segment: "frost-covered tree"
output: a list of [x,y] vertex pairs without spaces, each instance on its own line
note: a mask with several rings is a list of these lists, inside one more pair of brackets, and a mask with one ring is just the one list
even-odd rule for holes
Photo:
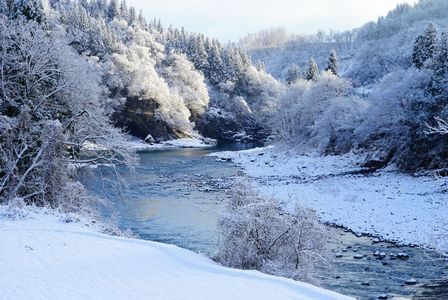
[[135,25],[137,20],[137,16],[135,8],[132,5],[129,9],[129,25]]
[[328,59],[327,66],[325,70],[328,71],[337,76],[339,76],[339,69],[338,64],[336,51],[334,50],[332,50]]
[[424,33],[416,39],[412,56],[412,64],[418,68],[424,67],[426,62],[434,57],[437,46],[438,31],[434,24],[430,23],[427,27]]
[[118,2],[118,0],[110,0],[108,7],[108,11],[107,15],[109,19],[112,19],[120,17],[120,6]]
[[137,20],[138,24],[141,28],[145,28],[147,27],[147,23],[142,11],[143,10],[140,10],[138,16]]
[[315,80],[317,77],[319,73],[319,70],[317,64],[313,58],[310,58],[307,71],[305,76],[306,80]]
[[156,103],[155,110],[151,112],[154,114],[155,119],[165,122],[180,132],[188,133],[192,133],[192,125],[189,119],[191,115],[182,98],[178,93],[172,93],[166,81],[157,73],[156,69],[157,57],[151,56],[151,53],[147,47],[135,44],[131,44],[124,54],[113,54],[113,71],[108,80],[110,88],[126,89],[130,97],[136,98],[143,103]]
[[123,19],[127,21],[129,21],[129,13],[128,6],[126,0],[122,0],[120,4],[120,17]]
[[42,3],[42,0],[14,0],[10,5],[10,11],[11,16],[17,18],[22,16],[29,20],[33,20],[39,23],[45,22],[45,14]]
[[257,70],[263,72],[268,72],[266,71],[266,67],[265,63],[259,60],[258,62],[257,60],[256,66]]
[[300,80],[295,84],[290,86],[280,99],[280,106],[274,122],[274,128],[280,135],[283,142],[296,145],[305,150],[318,150],[324,153],[339,153],[348,151],[352,145],[350,141],[354,131],[362,118],[362,113],[367,107],[366,103],[360,98],[353,96],[353,88],[350,82],[340,78],[329,72],[323,72],[313,80]]
[[203,71],[207,68],[208,64],[208,55],[205,49],[205,44],[204,39],[202,35],[199,35],[195,38],[191,39],[188,52],[188,56],[191,60],[197,70]]
[[219,251],[215,258],[226,266],[245,269],[254,269],[277,275],[287,276],[298,280],[313,281],[316,270],[316,266],[325,262],[327,256],[324,248],[326,232],[323,226],[319,223],[317,215],[311,210],[299,207],[293,211],[285,211],[282,207],[280,202],[272,199],[262,199],[245,181],[237,180],[232,187],[232,193],[226,204],[225,211],[220,217],[218,222],[219,240]]
[[448,103],[448,32],[443,32],[438,44],[436,50],[431,68],[433,71],[433,76],[431,84],[431,91],[432,95],[436,98],[436,102],[442,102],[438,104],[447,105]]
[[184,55],[173,54],[166,60],[166,66],[161,71],[162,75],[166,80],[172,92],[180,95],[182,98],[186,107],[190,110],[193,120],[196,120],[199,116],[203,115],[209,104],[209,94],[202,75],[197,72],[192,63],[188,61]]
[[8,13],[8,8],[7,1],[5,0],[0,0],[0,14],[2,14],[7,15]]
[[205,73],[208,77],[212,84],[218,84],[222,82],[224,78],[224,64],[222,58],[221,50],[217,41],[211,41],[209,46],[208,57],[208,67]]
[[288,70],[286,76],[286,82],[290,85],[295,83],[300,79],[301,75],[300,67],[298,65],[294,64]]
[[[67,210],[83,209],[88,198],[68,164],[100,165],[128,163],[132,161],[129,151],[119,146],[124,140],[119,130],[113,127],[101,103],[101,91],[95,67],[73,51],[61,41],[43,31],[36,22],[22,20],[12,21],[0,17],[0,71],[2,75],[0,89],[1,98],[0,107],[0,181],[0,203],[4,204],[16,201],[43,206],[60,207]],[[108,151],[86,153],[86,147],[93,144],[108,149]]]

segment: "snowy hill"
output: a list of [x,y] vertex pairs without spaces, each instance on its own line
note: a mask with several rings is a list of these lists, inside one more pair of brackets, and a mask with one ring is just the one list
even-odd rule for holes
[[329,53],[333,48],[338,53],[342,76],[349,78],[359,85],[368,84],[376,81],[389,72],[398,67],[409,67],[413,44],[417,36],[423,32],[429,23],[434,23],[440,31],[446,30],[448,23],[447,13],[448,7],[448,2],[441,0],[422,0],[413,6],[406,4],[399,5],[384,17],[380,17],[376,22],[369,22],[360,28],[345,32],[320,32],[315,35],[306,36],[300,35],[290,35],[288,40],[278,45],[260,45],[264,32],[251,35],[256,42],[252,41],[252,45],[243,40],[241,45],[245,46],[253,62],[263,62],[268,72],[280,79],[284,80],[288,70],[292,64],[298,64],[304,72],[310,57],[314,58],[321,70],[325,68]]
[[352,299],[342,295],[292,280],[265,275],[258,272],[227,269],[200,255],[173,246],[138,240],[109,236],[97,233],[83,222],[67,223],[60,217],[40,212],[19,220],[12,220],[0,217],[0,273],[1,299],[192,299],[302,299]]

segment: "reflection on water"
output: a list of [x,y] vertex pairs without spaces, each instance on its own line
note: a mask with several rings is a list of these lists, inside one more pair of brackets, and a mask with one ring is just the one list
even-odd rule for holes
[[[111,182],[104,184],[104,191],[112,203],[112,209],[105,209],[105,216],[113,211],[120,213],[118,221],[121,228],[130,229],[140,237],[146,239],[175,244],[188,249],[207,254],[213,254],[217,244],[216,226],[218,216],[223,200],[226,195],[222,189],[241,171],[238,167],[230,163],[222,163],[211,157],[204,156],[214,151],[239,150],[249,147],[244,145],[229,145],[206,149],[183,149],[167,151],[140,152],[140,163],[135,173],[124,175],[129,186],[124,192],[115,189],[117,184],[110,175]],[[95,173],[86,175],[85,181],[89,189],[102,195],[103,191],[99,176]]]
[[[240,146],[233,145],[217,149],[185,149],[140,153],[140,164],[135,173],[123,173],[130,186],[121,193],[116,188],[117,184],[113,176],[106,176],[110,181],[103,184],[97,170],[85,175],[84,181],[90,190],[101,195],[105,192],[112,206],[104,211],[106,218],[117,211],[119,215],[118,221],[121,228],[130,229],[142,239],[165,242],[210,255],[215,252],[218,240],[216,229],[218,216],[229,185],[234,177],[241,173],[240,168],[231,163],[223,163],[204,155],[219,150],[241,150]],[[417,248],[407,247],[398,248],[388,243],[373,244],[371,238],[365,237],[360,238],[339,229],[327,246],[336,253],[343,252],[343,257],[335,260],[334,270],[322,270],[322,286],[349,295],[362,299],[376,299],[381,294],[387,294],[390,299],[448,299],[448,290],[446,281],[440,280],[447,277],[447,264],[432,253]],[[391,259],[389,255],[404,251],[410,255],[410,259],[405,261]],[[372,255],[376,251],[386,252],[388,256],[383,259],[378,259]],[[418,279],[418,285],[406,286],[405,281],[411,278]],[[358,260],[353,258],[355,254],[362,254],[365,258]]]

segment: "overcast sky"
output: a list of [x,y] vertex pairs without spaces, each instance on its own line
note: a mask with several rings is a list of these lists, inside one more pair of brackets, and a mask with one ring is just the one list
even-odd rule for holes
[[210,36],[218,38],[223,41],[236,41],[247,33],[254,32],[271,27],[283,26],[292,32],[305,33],[313,33],[320,29],[326,30],[330,29],[345,30],[358,27],[385,14],[399,3],[407,2],[412,4],[415,0],[160,0],[156,1],[146,0],[128,0],[128,4],[142,10],[147,19],[160,18],[165,26],[171,24],[177,27],[183,26],[189,31],[200,32]]

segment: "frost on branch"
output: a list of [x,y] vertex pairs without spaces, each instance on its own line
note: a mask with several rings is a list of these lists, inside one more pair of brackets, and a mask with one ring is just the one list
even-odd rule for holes
[[299,280],[313,281],[317,266],[326,261],[327,257],[324,247],[327,229],[320,224],[314,211],[305,208],[297,207],[294,211],[290,212],[283,209],[280,202],[272,199],[262,199],[245,181],[236,181],[233,186],[231,196],[226,204],[225,211],[221,216],[218,223],[219,237],[219,253],[215,256],[217,260],[227,266],[236,268],[260,270],[268,273],[290,277]]
[[[85,208],[88,197],[82,186],[76,183],[76,175],[70,165],[133,164],[133,155],[122,145],[123,138],[121,132],[113,127],[106,114],[100,100],[100,89],[94,67],[67,47],[62,39],[57,40],[43,31],[37,23],[20,20],[14,22],[0,17],[0,73],[2,77],[0,89],[1,100],[0,107],[0,181],[0,204],[8,203],[14,199],[21,199],[27,204],[35,204],[41,206],[61,207],[68,210]],[[88,143],[102,146],[106,151],[85,153],[84,148]]]

